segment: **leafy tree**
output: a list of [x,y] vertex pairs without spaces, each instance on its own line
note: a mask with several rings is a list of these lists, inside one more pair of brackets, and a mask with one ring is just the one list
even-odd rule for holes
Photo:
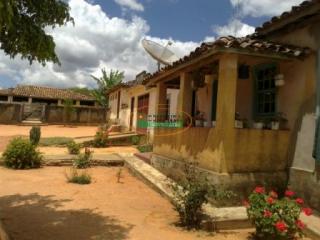
[[62,0],[0,0],[0,48],[8,55],[12,58],[21,53],[21,59],[28,59],[31,65],[34,60],[44,65],[49,61],[56,63],[60,63],[55,51],[55,44],[52,36],[46,33],[45,29],[49,27],[56,28],[54,27],[64,25],[68,22],[73,22],[73,18],[69,14],[69,7],[67,2]]
[[98,88],[98,89],[93,90],[92,94],[96,99],[99,103],[101,105],[105,107],[108,107],[108,100],[107,91],[111,89],[115,86],[121,83],[124,78],[124,72],[121,72],[117,70],[111,70],[108,74],[105,69],[101,69],[102,75],[103,76],[99,78],[94,76],[90,76],[97,82]]

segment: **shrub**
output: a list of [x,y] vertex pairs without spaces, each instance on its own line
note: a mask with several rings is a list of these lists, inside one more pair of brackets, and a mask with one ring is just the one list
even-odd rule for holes
[[67,174],[66,173],[66,177],[69,183],[74,183],[83,185],[92,183],[91,182],[91,177],[89,173],[85,171],[78,172],[80,171],[76,170],[78,169],[72,168],[69,175]]
[[131,140],[132,145],[138,145],[140,142],[140,136],[133,136],[132,135]]
[[107,146],[108,136],[108,134],[104,127],[99,127],[95,135],[93,142],[93,146],[98,148],[102,148]]
[[85,148],[85,153],[83,154],[78,154],[78,157],[75,159],[73,164],[75,168],[83,169],[86,168],[90,167],[92,158],[92,152],[87,148]]
[[31,144],[28,140],[25,140],[21,138],[15,138],[10,142],[5,151],[3,154],[4,162],[7,167],[15,169],[22,169],[39,168],[41,165],[42,157],[40,153],[36,149],[35,145]]
[[69,154],[71,154],[75,155],[80,153],[81,145],[76,143],[73,141],[69,143],[68,142],[67,146]]
[[151,152],[153,151],[153,145],[149,144],[145,145],[141,145],[136,148],[142,153]]
[[225,197],[229,194],[222,194],[222,190],[218,191],[216,187],[210,184],[207,178],[196,169],[196,163],[186,163],[184,171],[184,177],[177,183],[173,183],[171,186],[174,196],[174,209],[178,212],[180,219],[181,224],[189,228],[197,228],[199,227],[203,217],[202,209],[202,205],[208,202],[208,198],[222,198],[223,195]]
[[285,197],[279,199],[278,194],[274,191],[267,193],[266,192],[264,187],[257,187],[249,197],[249,201],[244,203],[246,204],[248,216],[256,228],[256,237],[259,239],[263,239],[292,240],[302,236],[305,225],[300,219],[301,212],[304,212],[308,216],[312,214],[311,208],[303,208],[304,201],[300,198],[295,198],[295,193],[289,190],[285,191]]
[[33,126],[30,131],[29,133],[29,137],[31,144],[35,145],[39,145],[38,144],[40,140],[41,135],[41,131],[40,127],[37,126]]

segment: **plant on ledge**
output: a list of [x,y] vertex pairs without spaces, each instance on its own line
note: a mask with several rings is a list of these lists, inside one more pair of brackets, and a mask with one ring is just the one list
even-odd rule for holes
[[284,198],[279,199],[278,194],[274,191],[267,193],[263,187],[256,187],[252,194],[249,196],[249,200],[244,202],[247,209],[247,213],[249,218],[252,222],[256,229],[256,238],[266,240],[293,240],[303,236],[303,230],[306,226],[300,219],[301,211],[309,217],[312,213],[312,209],[303,207],[304,203],[303,199],[295,197],[295,193],[293,191],[287,190]]

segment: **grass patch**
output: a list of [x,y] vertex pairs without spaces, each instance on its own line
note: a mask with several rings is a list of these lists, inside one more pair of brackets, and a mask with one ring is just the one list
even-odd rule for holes
[[60,137],[53,137],[49,138],[41,138],[39,145],[40,146],[62,146],[64,147],[73,142],[73,140],[72,138]]
[[78,170],[74,168],[73,167],[68,175],[66,172],[66,177],[68,182],[77,184],[84,185],[90,184],[92,179],[91,178],[90,174],[86,171],[81,170],[81,171]]

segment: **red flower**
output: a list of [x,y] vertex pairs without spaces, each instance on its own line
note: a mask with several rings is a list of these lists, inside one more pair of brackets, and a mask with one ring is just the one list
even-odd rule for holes
[[304,229],[305,228],[305,224],[300,220],[297,220],[296,222],[296,226],[300,229]]
[[272,217],[272,212],[271,212],[268,210],[264,210],[264,217],[268,218]]
[[287,225],[282,221],[278,221],[275,225],[276,229],[280,232],[285,232],[287,229]]
[[265,192],[265,191],[264,187],[256,187],[254,191],[257,193],[262,194],[266,193]]
[[296,203],[300,205],[304,204],[304,200],[300,198],[297,198],[296,201]]
[[285,192],[285,196],[288,197],[293,197],[295,194],[296,193],[290,190],[286,190]]
[[313,212],[311,208],[303,208],[302,210],[306,216],[311,216]]
[[273,191],[272,190],[269,194],[271,197],[277,199],[278,197],[278,196],[277,192]]
[[274,203],[274,199],[272,197],[268,197],[270,198],[267,198],[267,202],[270,204],[273,204]]

